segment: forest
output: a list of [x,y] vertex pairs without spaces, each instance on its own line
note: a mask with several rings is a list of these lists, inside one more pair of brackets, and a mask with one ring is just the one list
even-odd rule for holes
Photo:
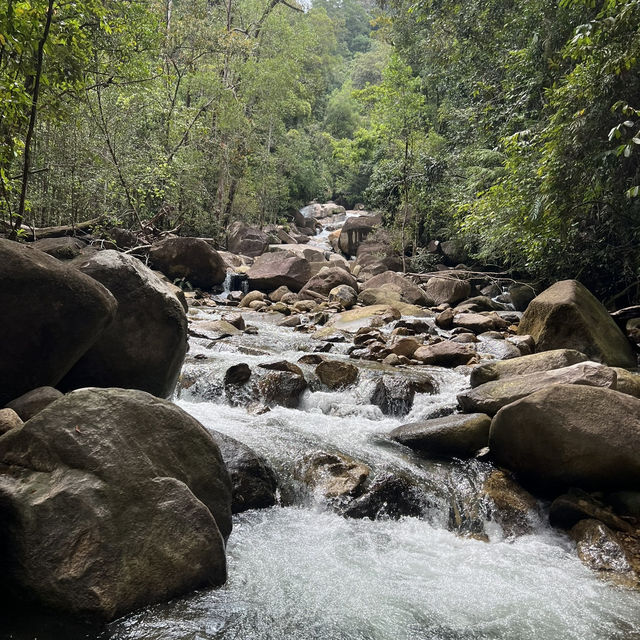
[[222,246],[231,221],[241,220],[260,225],[286,221],[291,211],[315,199],[376,210],[415,272],[433,267],[427,244],[433,240],[462,240],[475,263],[546,283],[566,276],[581,280],[611,306],[623,306],[637,297],[640,279],[640,0],[388,0],[315,0],[309,5],[287,0],[1,0],[0,21],[0,218],[7,234],[27,242],[33,227],[95,221],[94,234],[108,238],[110,228],[178,230],[180,234],[213,238]]

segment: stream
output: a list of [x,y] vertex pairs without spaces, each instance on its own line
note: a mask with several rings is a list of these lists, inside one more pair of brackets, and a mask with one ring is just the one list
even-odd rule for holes
[[[477,489],[491,467],[486,462],[428,462],[384,438],[397,425],[453,410],[456,392],[468,384],[464,373],[434,367],[429,369],[441,388],[436,395],[418,394],[411,413],[403,418],[388,418],[366,400],[380,365],[361,363],[361,382],[349,391],[327,392],[310,385],[297,410],[277,407],[262,415],[226,403],[220,382],[228,366],[244,361],[251,366],[283,359],[293,362],[318,344],[306,334],[277,326],[269,314],[247,313],[245,318],[259,333],[220,340],[212,346],[205,339],[193,338],[183,374],[198,381],[174,400],[203,424],[242,441],[267,458],[277,472],[286,495],[281,506],[237,515],[228,545],[229,580],[222,590],[205,591],[141,611],[113,623],[99,636],[101,640],[355,639],[370,640],[563,639],[640,639],[640,595],[602,581],[581,564],[570,541],[540,520],[533,523],[535,533],[512,539],[505,536],[478,499]],[[424,516],[395,519],[348,519],[334,513],[320,495],[296,494],[292,470],[304,455],[318,450],[343,452],[365,462],[373,468],[411,476],[424,494]],[[457,527],[450,522],[453,502],[474,521],[473,531],[480,526],[488,542],[464,535],[465,516]],[[191,310],[193,318],[220,318],[220,308]],[[330,356],[340,358],[345,345],[336,345]],[[312,367],[301,366],[310,380]]]

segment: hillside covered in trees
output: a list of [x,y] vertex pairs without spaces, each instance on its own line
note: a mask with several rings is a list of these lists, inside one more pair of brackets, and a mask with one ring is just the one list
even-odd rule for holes
[[640,180],[640,2],[636,0],[394,0],[379,6],[367,0],[315,0],[309,7],[292,0],[31,0],[4,0],[0,16],[0,213],[7,233],[29,241],[31,227],[78,223],[99,218],[97,235],[106,237],[114,225],[135,229],[147,227],[215,238],[223,247],[227,226],[237,218],[261,225],[286,220],[287,212],[312,200],[332,199],[350,208],[359,202],[382,213],[383,224],[392,230],[397,250],[413,258],[413,270],[430,269],[429,240],[460,238],[475,260],[543,281],[576,276],[615,306],[634,300],[639,286]]

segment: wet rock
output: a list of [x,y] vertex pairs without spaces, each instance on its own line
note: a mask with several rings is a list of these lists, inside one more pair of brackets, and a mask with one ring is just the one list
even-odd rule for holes
[[348,218],[343,225],[339,235],[338,245],[340,250],[348,256],[355,256],[359,246],[371,232],[373,228],[381,223],[381,217],[368,215],[366,216],[356,216]]
[[383,375],[377,382],[370,400],[371,404],[378,406],[384,415],[399,416],[407,415],[411,410],[414,401],[416,390],[415,386],[412,380],[401,376],[389,375]]
[[614,533],[605,525],[597,520],[587,519],[579,521],[572,529],[569,535],[576,542],[577,552],[580,559],[586,566],[602,575],[632,587],[637,583],[638,577],[633,570],[627,554]]
[[455,343],[450,341],[443,341],[432,345],[420,347],[414,354],[414,359],[418,360],[425,364],[448,367],[453,367],[467,364],[475,354],[475,350],[472,345]]
[[317,365],[325,360],[325,356],[318,353],[314,353],[310,354],[306,354],[298,359],[298,363],[309,365]]
[[12,429],[19,427],[24,423],[19,416],[14,410],[9,408],[0,409],[0,436]]
[[422,346],[422,343],[411,337],[401,337],[401,338],[393,341],[390,348],[392,352],[398,356],[404,356],[409,358],[413,357],[416,350]]
[[337,360],[324,360],[316,367],[315,372],[321,382],[332,390],[346,387],[355,383],[358,377],[358,368],[349,363]]
[[464,412],[482,412],[493,416],[501,408],[553,384],[576,385],[584,385],[598,387],[615,388],[617,377],[615,373],[611,368],[592,362],[584,362],[559,369],[528,374],[489,382],[462,393],[458,395],[458,401]]
[[45,386],[37,388],[13,400],[5,406],[6,408],[13,409],[18,415],[22,421],[27,421],[53,402],[63,396],[61,392],[54,388]]
[[533,532],[538,513],[538,505],[536,499],[516,482],[511,475],[501,470],[493,470],[483,484],[483,492],[492,503],[491,517],[500,525],[507,536],[516,536],[529,534]]
[[478,354],[482,357],[489,355],[496,360],[507,360],[520,357],[521,353],[519,349],[501,335],[496,337],[491,333],[480,334],[477,338],[478,342],[476,347]]
[[353,287],[346,285],[340,285],[330,290],[329,295],[329,302],[337,302],[346,309],[352,308],[357,303],[357,292]]
[[231,384],[237,385],[247,383],[251,376],[251,368],[245,363],[239,363],[228,368],[225,373],[224,380],[225,386]]
[[471,290],[470,283],[466,280],[462,280],[450,275],[444,275],[442,276],[434,276],[430,278],[425,287],[425,292],[428,298],[436,305],[446,303],[453,305],[469,297]]
[[242,332],[246,327],[245,322],[243,316],[239,313],[232,313],[224,316],[223,320],[227,322]]
[[282,320],[278,323],[278,326],[285,327],[297,327],[302,324],[301,315],[293,315],[289,317]]
[[597,519],[612,529],[631,533],[635,530],[631,525],[614,514],[612,510],[586,492],[574,488],[567,493],[556,498],[551,505],[549,512],[549,521],[552,526],[564,529],[570,529],[581,520],[588,519]]
[[487,363],[474,367],[471,373],[470,382],[472,387],[476,387],[487,382],[518,376],[564,368],[588,360],[586,355],[575,350],[559,349],[520,357],[498,362]]
[[474,344],[478,342],[478,338],[472,333],[459,333],[454,335],[450,340],[455,343],[468,344]]
[[[296,367],[300,373],[289,370],[272,370],[258,380],[258,389],[264,401],[267,405],[278,405],[290,408],[297,408],[299,401],[301,395],[308,386],[300,368]],[[290,365],[294,367],[297,365]]]
[[599,490],[607,489],[614,490],[636,489],[640,484],[640,400],[609,389],[579,385],[551,385],[501,409],[493,420],[490,433],[490,449],[496,462],[512,470],[525,479],[543,486],[576,487]]
[[317,300],[318,298],[312,294],[318,294],[324,297],[328,297],[331,290],[341,285],[345,285],[353,289],[357,289],[357,283],[355,279],[349,272],[342,268],[337,266],[329,266],[321,268],[319,272],[309,280],[299,292],[299,298],[302,300]]
[[486,296],[474,296],[476,297],[469,298],[455,308],[455,313],[477,313],[503,310],[505,309],[504,305],[494,301]]
[[299,300],[293,304],[294,311],[301,313],[309,313],[315,311],[317,308],[317,303],[312,300]]
[[418,318],[402,318],[395,323],[395,329],[407,329],[410,333],[407,335],[428,334],[435,334],[435,331],[432,325],[426,320]]
[[37,249],[61,261],[71,260],[81,255],[83,251],[87,246],[86,242],[78,238],[72,237],[64,237],[60,238],[48,238],[36,241],[32,244],[33,248]]
[[424,501],[417,490],[404,478],[387,474],[374,480],[363,495],[351,501],[341,512],[343,516],[351,518],[368,518],[372,520],[383,518],[397,519],[404,516],[415,517],[421,516],[424,508]]
[[286,286],[293,292],[298,292],[307,283],[311,274],[309,262],[305,259],[288,252],[279,252],[275,253],[267,253],[257,257],[247,273],[251,288],[261,291],[270,292],[282,286]]
[[118,302],[117,313],[113,322],[74,366],[57,386],[63,391],[90,386],[131,388],[143,390],[159,397],[167,397],[173,392],[187,349],[187,318],[181,303],[167,286],[139,260],[128,255],[109,250],[102,251],[75,263],[78,270],[98,281],[110,291]]
[[400,357],[395,354],[396,353],[391,353],[382,360],[383,364],[391,366],[397,366],[402,363],[401,362]]
[[533,335],[538,352],[562,348],[578,350],[591,358],[613,366],[632,368],[637,365],[637,359],[630,343],[598,300],[581,284],[573,279],[556,283],[535,298],[529,305],[519,325],[518,333]]
[[485,414],[477,414],[465,415],[456,414],[448,416],[403,425],[393,430],[390,434],[390,438],[427,456],[444,457],[473,457],[478,450],[488,445],[491,418]]
[[197,287],[208,290],[224,281],[226,274],[226,265],[218,253],[205,241],[199,238],[183,237],[171,237],[154,244],[149,251],[149,259],[152,267],[160,271],[173,281],[183,279],[193,287]]
[[5,336],[14,336],[18,327],[24,339],[4,339],[0,348],[0,406],[39,386],[55,386],[75,363],[94,343],[116,315],[117,301],[106,288],[92,278],[37,250],[19,243],[0,239],[0,328]]
[[361,494],[364,486],[370,475],[371,469],[365,464],[343,454],[323,452],[318,452],[304,458],[299,474],[302,479],[311,489],[320,493],[327,499],[354,497]]
[[240,221],[236,221],[230,226],[227,236],[227,248],[232,253],[255,257],[264,253],[269,248],[269,239],[268,235],[259,229],[250,226]]
[[220,585],[227,579],[224,542],[231,530],[231,494],[229,477],[218,448],[203,426],[175,405],[140,391],[117,389],[82,389],[65,395],[20,427],[0,437],[0,516],[4,527],[0,557],[2,581],[17,596],[23,596],[62,611],[111,619],[139,607],[168,599],[199,587]]
[[250,509],[260,509],[267,508],[276,504],[276,494],[278,487],[277,477],[273,469],[266,460],[246,445],[224,434],[214,431],[209,431],[219,448],[230,477],[232,490],[232,498],[231,509],[234,514],[241,513]]
[[529,355],[533,354],[535,347],[535,343],[532,337],[527,335],[520,336],[514,335],[516,336],[508,336],[506,340],[516,346],[519,351],[521,356]]

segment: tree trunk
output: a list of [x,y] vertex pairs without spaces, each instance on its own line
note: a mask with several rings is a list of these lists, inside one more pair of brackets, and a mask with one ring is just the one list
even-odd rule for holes
[[15,238],[23,222],[26,202],[27,189],[30,171],[30,159],[31,144],[34,133],[37,114],[37,110],[44,57],[44,48],[48,38],[53,14],[54,0],[48,0],[46,19],[44,30],[38,45],[35,74],[33,77],[28,79],[28,83],[33,83],[31,87],[31,102],[29,122],[25,142],[23,161],[22,180],[18,210],[15,217],[13,230],[11,235]]

